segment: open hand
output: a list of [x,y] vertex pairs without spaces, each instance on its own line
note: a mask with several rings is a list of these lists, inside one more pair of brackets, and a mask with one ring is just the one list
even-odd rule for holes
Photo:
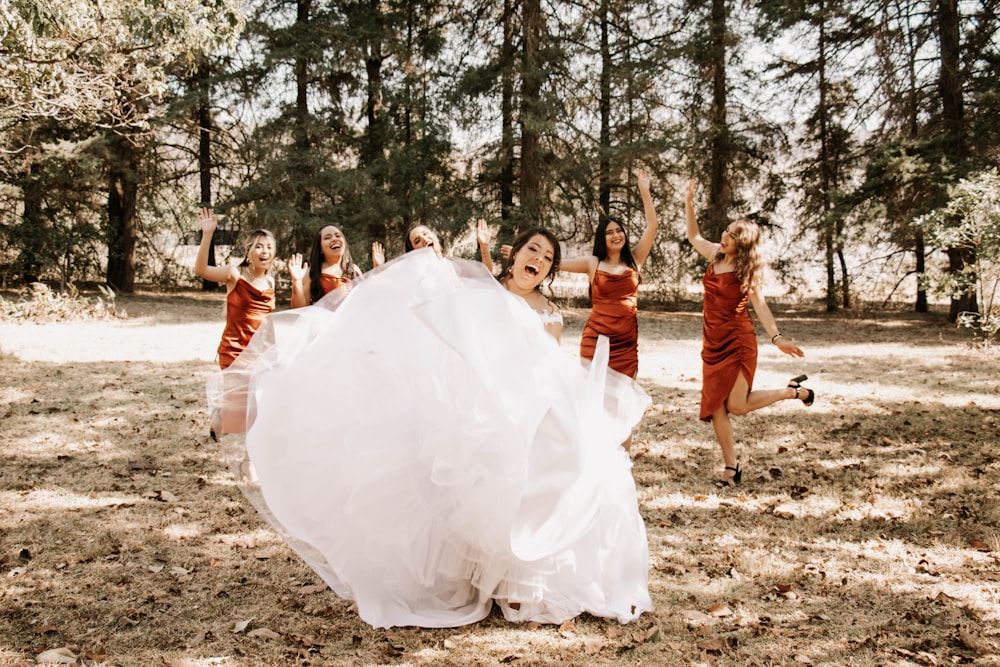
[[288,269],[292,279],[296,283],[301,282],[308,272],[308,263],[303,263],[301,253],[295,253],[289,258],[288,265]]
[[208,208],[202,207],[197,216],[197,220],[204,234],[210,234],[214,232],[218,224],[218,220],[212,209]]

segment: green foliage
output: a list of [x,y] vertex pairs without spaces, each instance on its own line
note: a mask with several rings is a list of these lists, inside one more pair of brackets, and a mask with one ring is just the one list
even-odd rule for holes
[[981,312],[966,312],[959,315],[959,323],[982,334],[987,342],[994,340],[1000,330],[1000,303],[998,291],[1000,284],[1000,174],[995,168],[962,180],[949,190],[950,198],[948,204],[921,217],[915,223],[925,234],[929,242],[941,248],[970,250],[973,260],[960,271],[930,278],[932,285],[943,293],[956,297],[974,288],[981,306]]
[[157,98],[165,92],[168,70],[179,65],[191,67],[199,55],[233,43],[244,22],[240,0],[105,0],[99,3],[73,0],[13,0],[0,11],[0,115],[13,119],[45,117],[56,118],[101,119],[114,125],[145,125],[146,120],[129,104],[120,105],[119,92],[124,82],[143,87],[143,96]]

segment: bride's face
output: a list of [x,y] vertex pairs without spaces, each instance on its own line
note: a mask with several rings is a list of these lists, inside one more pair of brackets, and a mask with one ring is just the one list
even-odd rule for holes
[[520,289],[532,290],[538,287],[551,271],[554,262],[555,250],[551,242],[544,235],[536,234],[529,239],[515,254],[512,263],[511,278]]
[[426,247],[433,247],[440,256],[441,251],[440,246],[440,242],[436,234],[426,226],[418,226],[409,231],[409,241],[414,250]]

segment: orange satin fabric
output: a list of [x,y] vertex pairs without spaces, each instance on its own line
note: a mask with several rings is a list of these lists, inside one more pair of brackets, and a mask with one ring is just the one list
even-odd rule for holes
[[631,268],[620,274],[597,270],[591,287],[592,307],[590,316],[584,327],[580,347],[580,356],[587,359],[593,358],[598,336],[603,334],[609,338],[610,350],[609,366],[616,371],[630,377],[635,377],[638,367],[638,347],[637,301],[639,282],[638,272]]
[[246,280],[241,277],[227,296],[227,321],[218,350],[220,367],[225,370],[244,349],[263,320],[274,309],[275,294],[273,289],[259,290]]
[[350,280],[343,277],[325,273],[320,273],[320,285],[323,295],[327,294],[343,285],[351,282]]
[[712,415],[727,399],[740,372],[747,378],[748,391],[752,388],[757,360],[757,345],[754,325],[747,310],[748,297],[741,292],[739,280],[733,272],[716,275],[711,265],[704,275],[703,348],[701,355],[703,362],[703,380],[700,419],[709,422]]

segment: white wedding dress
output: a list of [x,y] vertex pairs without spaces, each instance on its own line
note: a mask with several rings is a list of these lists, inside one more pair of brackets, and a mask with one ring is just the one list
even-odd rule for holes
[[227,437],[246,496],[336,593],[356,602],[360,617],[373,626],[451,627],[479,621],[498,603],[508,620],[560,623],[584,611],[628,623],[653,607],[648,592],[648,548],[627,453],[620,447],[649,404],[649,397],[630,379],[607,369],[607,341],[588,369],[562,351],[526,302],[505,290],[479,263],[439,258],[429,249],[407,253],[310,307],[273,313],[230,369],[220,373],[209,384],[210,404],[246,415],[245,433]]

